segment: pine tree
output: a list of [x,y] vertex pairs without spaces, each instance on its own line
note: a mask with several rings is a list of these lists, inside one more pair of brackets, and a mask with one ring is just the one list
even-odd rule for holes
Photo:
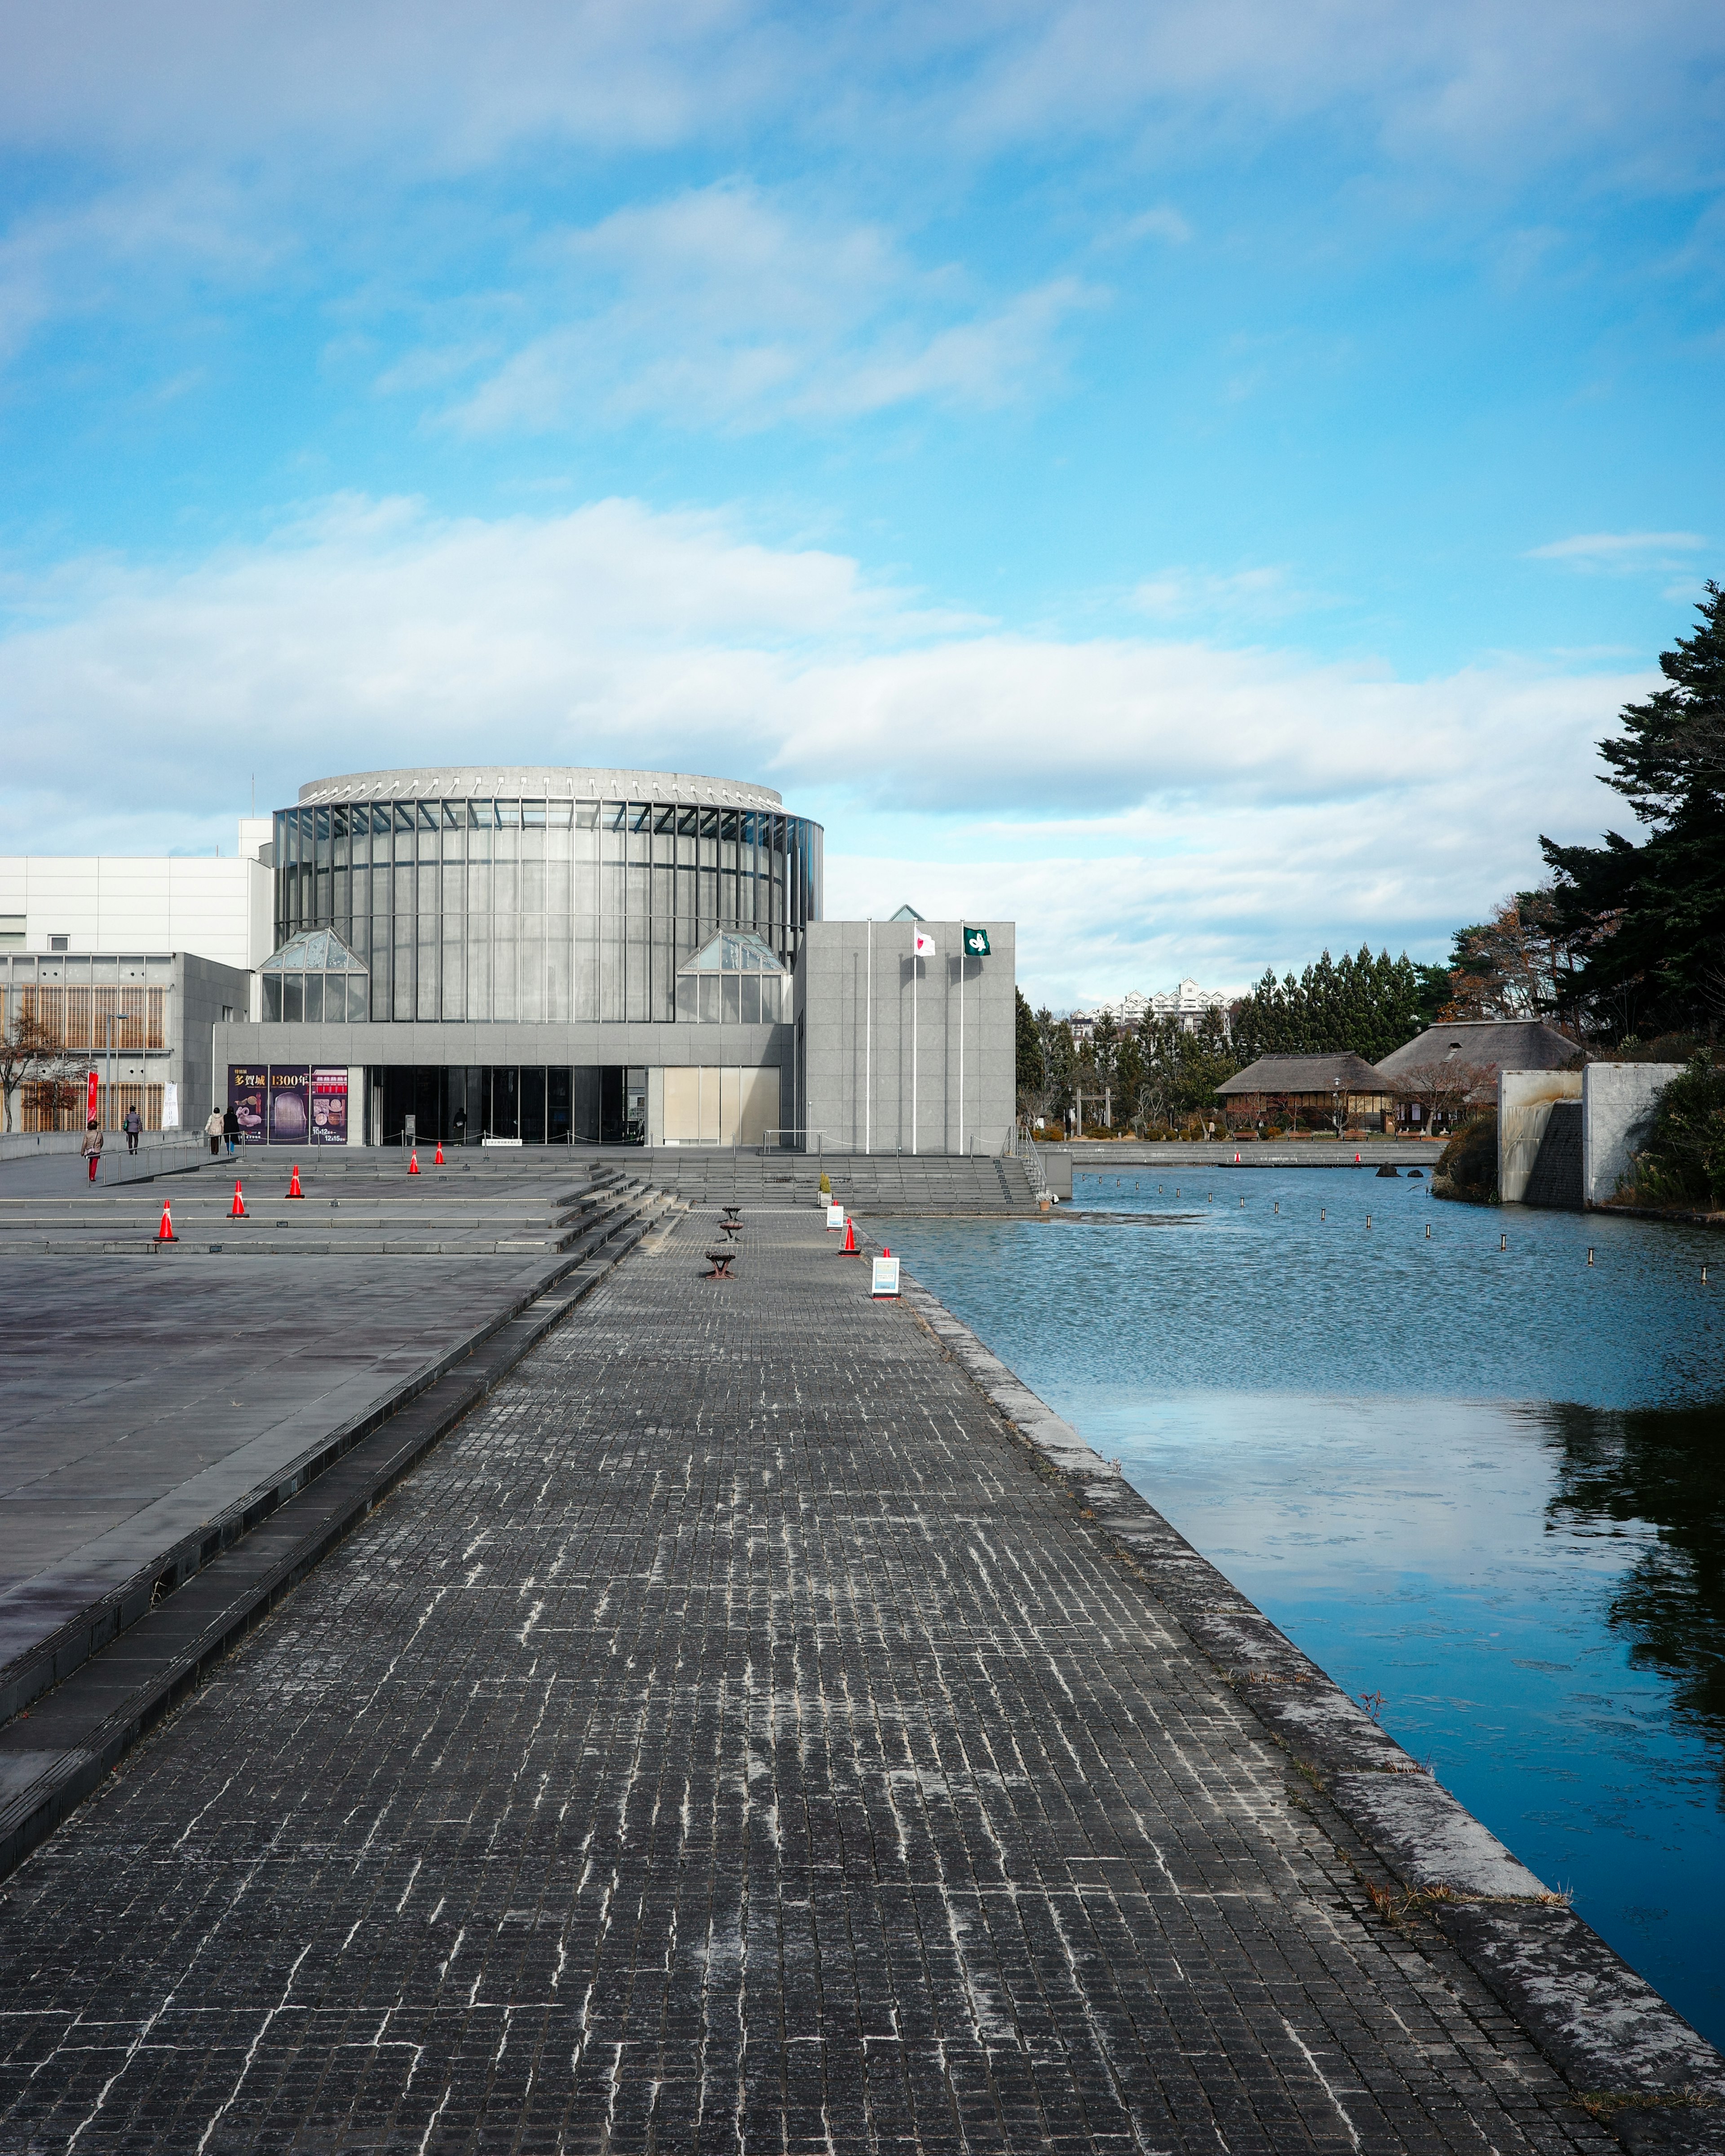
[[1714,1033],[1725,1013],[1725,593],[1711,579],[1697,609],[1701,625],[1659,659],[1668,686],[1622,710],[1623,734],[1599,743],[1607,784],[1624,797],[1650,835],[1640,844],[1608,830],[1602,846],[1563,846],[1542,837],[1542,849],[1554,875],[1558,929],[1583,956],[1567,993],[1569,1008],[1595,1028],[1609,1034],[1689,1031]]

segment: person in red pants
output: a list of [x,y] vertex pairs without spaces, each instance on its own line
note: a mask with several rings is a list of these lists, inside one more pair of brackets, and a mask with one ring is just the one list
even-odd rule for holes
[[96,1178],[104,1143],[104,1135],[95,1117],[90,1117],[88,1121],[86,1132],[81,1150],[89,1164],[89,1181],[93,1184]]

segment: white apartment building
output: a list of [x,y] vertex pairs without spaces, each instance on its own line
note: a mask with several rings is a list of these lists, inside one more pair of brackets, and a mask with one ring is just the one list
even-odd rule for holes
[[1194,978],[1183,977],[1174,989],[1147,994],[1129,991],[1118,998],[1100,1003],[1089,1011],[1075,1012],[1069,1021],[1076,1040],[1088,1040],[1098,1019],[1106,1015],[1112,1017],[1123,1029],[1137,1027],[1147,1014],[1177,1019],[1184,1032],[1195,1032],[1205,1013],[1213,1007],[1219,1009],[1225,1021],[1232,992],[1203,989]]

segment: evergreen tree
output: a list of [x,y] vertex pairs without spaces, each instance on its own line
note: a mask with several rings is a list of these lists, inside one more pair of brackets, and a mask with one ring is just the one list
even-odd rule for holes
[[1385,950],[1375,957],[1363,944],[1358,952],[1334,961],[1327,950],[1297,978],[1290,972],[1280,983],[1268,970],[1251,994],[1233,1008],[1233,1045],[1245,1062],[1265,1055],[1295,1055],[1352,1051],[1374,1063],[1413,1037],[1422,1026],[1420,975],[1405,954],[1393,962]]
[[1042,1040],[1035,1016],[1021,990],[1015,989],[1016,1008],[1016,1086],[1022,1108],[1042,1092],[1045,1081],[1045,1063]]
[[1650,835],[1640,844],[1609,831],[1601,847],[1563,846],[1542,837],[1543,855],[1554,873],[1558,927],[1581,955],[1566,992],[1567,1006],[1593,1027],[1610,1034],[1681,1030],[1714,1033],[1725,1013],[1725,593],[1711,579],[1697,609],[1701,625],[1659,659],[1667,685],[1644,701],[1623,707],[1623,734],[1599,744],[1609,786],[1623,796]]

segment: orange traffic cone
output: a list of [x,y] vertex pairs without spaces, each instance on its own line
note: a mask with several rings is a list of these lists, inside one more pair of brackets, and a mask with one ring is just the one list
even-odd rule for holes
[[440,1165],[445,1164],[444,1152],[440,1141],[437,1145],[434,1155],[434,1164]]
[[847,1218],[845,1227],[845,1235],[840,1255],[860,1255],[855,1233],[854,1219]]
[[170,1204],[165,1199],[161,1222],[155,1240],[158,1243],[167,1243],[177,1240],[172,1222]]
[[248,1217],[243,1200],[241,1182],[237,1178],[229,1217],[235,1218]]
[[292,1199],[302,1199],[304,1195],[300,1184],[299,1170],[296,1163],[292,1169],[290,1186],[286,1194],[287,1198]]
[[409,1167],[408,1173],[411,1175],[418,1176],[422,1172],[419,1168],[417,1159],[417,1152],[416,1149],[411,1153]]

